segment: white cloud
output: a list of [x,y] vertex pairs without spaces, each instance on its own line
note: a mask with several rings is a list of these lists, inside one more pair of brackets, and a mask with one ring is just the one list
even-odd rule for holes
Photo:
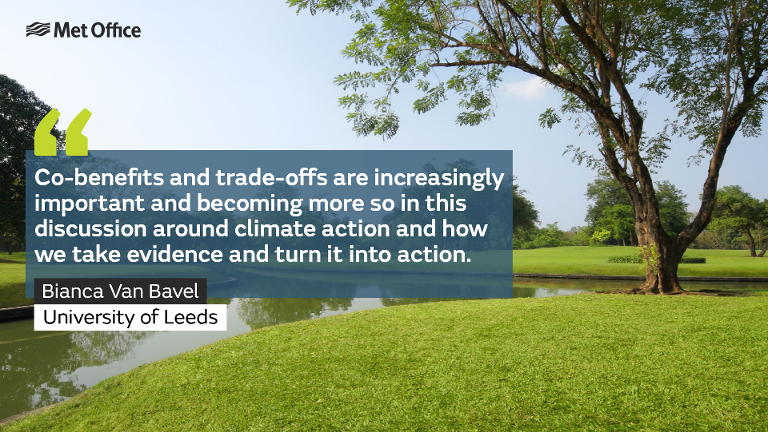
[[546,87],[544,81],[537,77],[533,77],[527,80],[502,84],[507,93],[517,97],[528,99],[533,99],[541,97],[545,94]]

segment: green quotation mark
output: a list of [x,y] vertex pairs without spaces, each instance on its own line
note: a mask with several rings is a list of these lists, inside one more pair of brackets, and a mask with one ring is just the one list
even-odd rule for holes
[[[88,156],[88,138],[81,133],[92,114],[88,109],[83,109],[72,121],[66,131],[66,140],[65,149],[67,156]],[[56,156],[57,152],[56,139],[50,132],[53,128],[60,115],[56,109],[52,109],[40,122],[35,130],[34,143],[34,154],[37,156]]]

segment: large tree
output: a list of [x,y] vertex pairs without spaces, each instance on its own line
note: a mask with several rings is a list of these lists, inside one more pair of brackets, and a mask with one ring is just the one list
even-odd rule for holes
[[[52,109],[16,81],[0,73],[0,250],[5,249],[9,251],[24,244],[25,232],[25,173],[26,159],[25,150],[34,150],[34,134],[38,123]],[[63,133],[54,128],[51,132],[57,139],[59,148],[63,148]]]
[[[574,147],[575,158],[589,164],[603,164],[625,189],[634,213],[636,233],[649,261],[644,285],[638,291],[648,293],[674,293],[682,291],[677,278],[678,263],[687,247],[706,226],[712,215],[721,165],[736,133],[758,135],[766,93],[765,69],[768,56],[768,0],[701,1],[691,0],[577,0],[472,0],[464,2],[441,0],[288,0],[289,4],[301,10],[347,13],[361,26],[343,54],[372,68],[339,76],[336,82],[353,93],[340,99],[357,133],[393,136],[400,122],[392,110],[391,99],[402,83],[412,83],[425,95],[414,102],[415,112],[427,112],[445,100],[448,90],[459,94],[462,112],[457,119],[458,124],[474,125],[492,116],[493,92],[508,67],[543,79],[561,92],[564,102],[562,109],[571,118],[588,120],[581,125],[599,138],[598,157]],[[704,183],[701,206],[689,225],[674,237],[663,230],[652,172],[663,160],[675,134],[701,141],[699,160],[709,158],[709,169]],[[644,129],[646,114],[635,96],[651,90],[671,99],[679,116],[654,136]],[[429,82],[431,68],[453,68],[454,74],[447,81]],[[553,108],[542,114],[541,123],[550,127],[562,118]],[[378,85],[385,90],[372,100],[363,89]]]

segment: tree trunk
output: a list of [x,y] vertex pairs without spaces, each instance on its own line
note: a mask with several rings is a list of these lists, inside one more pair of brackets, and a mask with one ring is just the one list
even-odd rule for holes
[[766,242],[763,249],[762,250],[758,255],[758,257],[764,257],[766,253],[767,250],[768,252],[768,239],[766,239]]
[[749,242],[750,255],[751,257],[755,257],[757,256],[756,251],[755,241],[749,229],[745,229],[744,232]]
[[678,294],[683,292],[678,279],[677,273],[680,260],[685,250],[676,244],[676,242],[660,229],[655,229],[651,226],[641,226],[650,224],[640,221],[635,223],[638,225],[638,233],[643,232],[638,238],[640,246],[643,250],[643,256],[646,261],[646,282],[641,286],[633,291],[638,294]]

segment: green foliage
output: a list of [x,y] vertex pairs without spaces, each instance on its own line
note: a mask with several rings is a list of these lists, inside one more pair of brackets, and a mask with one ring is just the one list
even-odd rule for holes
[[[400,123],[392,108],[392,99],[403,86],[411,86],[424,95],[413,101],[414,112],[426,113],[448,99],[448,91],[457,95],[461,111],[455,120],[460,125],[474,125],[493,117],[494,90],[502,80],[504,69],[514,68],[543,79],[562,92],[563,103],[559,110],[584,131],[600,134],[596,114],[616,117],[615,112],[644,114],[625,92],[631,84],[667,96],[676,104],[679,116],[654,135],[650,133],[639,145],[649,166],[657,166],[663,161],[673,136],[684,135],[703,142],[702,147],[710,150],[717,137],[724,106],[730,113],[742,109],[747,113],[742,132],[750,137],[759,133],[762,110],[752,109],[765,103],[765,80],[761,79],[766,54],[764,17],[765,4],[763,0],[698,2],[645,0],[632,2],[606,1],[594,6],[599,16],[592,17],[593,9],[578,2],[536,2],[532,1],[468,3],[445,1],[421,2],[407,0],[288,0],[297,11],[347,13],[360,27],[343,52],[344,56],[371,69],[340,74],[335,82],[350,93],[339,100],[341,105],[351,111],[347,117],[358,134],[390,137],[396,133]],[[563,120],[551,107],[540,116],[540,125],[550,128]],[[753,78],[745,106],[739,106],[737,96],[749,82]],[[445,80],[429,71],[438,68],[452,68],[453,74]],[[607,60],[618,76],[607,75],[600,63]],[[599,104],[610,103],[611,113],[599,113]],[[592,157],[572,147],[579,160]],[[373,98],[365,91],[377,87],[381,89]],[[601,136],[604,146],[612,145],[611,138]],[[624,148],[620,145],[612,150],[622,153]],[[723,74],[731,74],[723,84]]]
[[566,235],[570,243],[575,246],[585,246],[591,244],[591,238],[593,234],[593,229],[588,226],[582,226],[578,227],[574,227],[567,231]]
[[[738,185],[721,187],[716,194],[717,200],[710,225],[710,229],[724,237],[728,236],[737,243],[746,244],[752,256],[757,256],[756,249],[761,246],[768,250],[768,200],[759,201],[750,194],[746,192]],[[764,250],[761,255],[765,254]]]
[[566,246],[571,244],[565,232],[558,228],[557,222],[542,228],[534,228],[524,232],[515,248],[524,249],[548,248],[553,247]]
[[[722,162],[736,132],[749,136],[758,136],[768,93],[766,74],[768,47],[767,5],[765,0],[713,1],[678,0],[598,1],[512,1],[491,0],[479,2],[392,0],[288,0],[298,11],[348,13],[361,26],[343,54],[373,70],[339,76],[337,83],[352,93],[340,102],[350,110],[348,117],[357,133],[392,137],[400,124],[392,109],[392,98],[403,84],[412,84],[425,95],[414,104],[415,112],[424,113],[448,98],[444,89],[459,95],[457,124],[474,125],[493,116],[494,91],[506,69],[514,69],[541,79],[562,94],[559,114],[550,108],[539,117],[542,127],[552,127],[566,117],[580,132],[594,135],[598,152],[567,146],[575,161],[593,168],[606,167],[621,181],[635,211],[664,213],[663,218],[638,218],[654,244],[667,241],[670,233],[677,236],[673,247],[681,252],[707,225]],[[702,143],[698,156],[712,155],[701,207],[687,229],[674,222],[688,220],[684,206],[661,211],[652,176],[664,161],[674,138],[683,135]],[[648,90],[669,99],[676,107],[675,115],[659,131],[648,130],[643,100]],[[627,236],[624,223],[617,229],[619,210],[611,214],[614,236]],[[454,74],[445,80],[431,70],[444,67]],[[378,86],[378,96],[371,98],[362,90]]]
[[[628,196],[618,180],[607,172],[601,170],[594,181],[588,184],[585,195],[591,202],[588,207],[585,221],[596,230],[606,230],[610,232],[610,239],[614,240],[614,244],[634,244],[636,239],[634,214]],[[659,210],[662,226],[669,235],[676,235],[687,226],[689,216],[685,200],[686,196],[669,181],[664,180],[656,183],[656,195],[659,205]]]
[[687,208],[687,204],[685,201],[686,196],[681,190],[677,188],[670,182],[665,179],[656,183],[656,197],[659,203],[659,212],[663,228],[668,235],[674,236],[681,232],[688,225],[689,215]]
[[630,202],[626,192],[618,181],[611,174],[606,171],[599,171],[595,180],[587,184],[587,189],[585,195],[590,202],[587,208],[587,212],[585,220],[590,226],[595,226],[601,218],[605,209],[615,205],[624,205],[629,206]]
[[[534,203],[525,196],[526,191],[520,188],[518,184],[514,183],[512,191],[513,197],[512,201],[513,205],[513,219],[515,232],[518,232],[536,227],[535,224],[539,222],[539,214],[535,207]],[[508,188],[503,191],[510,193]],[[513,181],[517,180],[515,177]]]
[[616,204],[606,208],[602,211],[601,218],[595,223],[595,228],[610,232],[611,238],[626,245],[628,239],[631,244],[635,231],[634,213],[631,206],[623,204]]
[[[418,113],[428,112],[448,99],[448,91],[458,96],[457,106],[462,110],[455,119],[458,125],[475,125],[493,117],[495,89],[502,80],[504,69],[512,67],[541,76],[561,89],[570,81],[590,80],[593,66],[588,49],[582,46],[555,6],[547,3],[538,13],[534,2],[473,4],[440,1],[427,3],[395,0],[288,0],[297,11],[347,13],[360,25],[358,30],[342,54],[358,63],[369,65],[373,70],[349,72],[338,76],[335,82],[350,93],[340,99],[340,105],[349,110],[348,119],[357,133],[362,135],[375,134],[387,138],[393,136],[399,127],[399,120],[392,107],[392,99],[405,86],[411,86],[423,94],[413,102],[413,110]],[[639,51],[624,49],[621,56],[625,80],[630,83],[650,62],[639,61]],[[612,4],[603,15],[608,28],[637,11],[645,12],[646,6],[618,7]],[[585,104],[571,93],[565,91],[563,112],[570,115],[585,113]],[[549,108],[540,119],[542,126],[551,127],[561,121],[560,114]],[[545,32],[541,34],[542,39],[528,37],[533,20],[538,19]],[[453,73],[447,80],[428,72],[435,68],[453,68]],[[640,42],[639,34],[633,32],[630,47]],[[381,89],[375,97],[365,91],[377,87]],[[501,44],[508,52],[496,49]],[[538,66],[537,59],[546,63]]]
[[[24,88],[21,84],[5,75],[0,74],[0,251],[5,250],[11,251],[23,248],[25,235],[25,151],[34,149],[34,133],[40,121],[52,108],[38,99],[34,93]],[[58,148],[64,148],[64,134],[55,128],[50,133],[57,138]]]
[[602,244],[612,236],[609,230],[603,229],[598,229],[600,230],[595,230],[590,239],[590,244]]
[[651,90],[668,97],[676,105],[678,119],[668,123],[675,136],[687,136],[690,140],[702,142],[698,153],[691,162],[699,163],[705,156],[713,153],[720,134],[724,127],[722,120],[734,115],[744,115],[741,132],[746,137],[759,135],[763,112],[760,107],[766,103],[766,81],[763,74],[768,56],[766,13],[768,6],[764,0],[750,1],[735,1],[716,0],[707,2],[691,1],[661,2],[658,9],[662,25],[670,27],[685,26],[686,32],[670,32],[661,67],[644,86]]
[[654,274],[659,275],[659,256],[657,248],[655,244],[651,244],[653,245],[640,246],[640,255],[645,264],[647,269],[651,271]]

